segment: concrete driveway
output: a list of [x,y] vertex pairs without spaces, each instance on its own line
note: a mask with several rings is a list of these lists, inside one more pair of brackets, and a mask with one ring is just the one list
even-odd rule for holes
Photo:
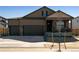
[[[59,43],[48,42],[44,42],[43,37],[44,36],[23,36],[25,37],[17,36],[5,36],[7,37],[0,38],[0,51],[10,51],[8,50],[13,51],[44,51],[42,50],[47,51],[57,51],[59,48]],[[79,51],[79,41],[75,41],[77,42],[66,42],[65,44],[63,43],[60,44],[60,47],[62,51]],[[75,38],[79,40],[79,37],[73,37]],[[49,48],[53,45],[52,49]],[[24,40],[28,40],[29,41],[24,41]],[[34,41],[34,42],[31,41],[35,40]],[[65,48],[66,45],[66,50]]]

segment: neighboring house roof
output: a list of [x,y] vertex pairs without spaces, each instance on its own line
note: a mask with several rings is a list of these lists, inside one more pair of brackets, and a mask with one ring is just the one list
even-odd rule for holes
[[51,18],[55,19],[59,18],[57,19],[61,18],[65,18],[68,19],[69,18],[73,18],[73,17],[59,10],[57,12],[47,17],[47,19],[53,19]]
[[77,17],[76,17],[73,19],[71,20],[76,20],[77,19],[78,21],[79,17],[78,15]]
[[[32,12],[27,15],[26,15],[22,18],[27,17],[35,17],[39,16],[37,17],[43,17],[38,15],[37,14],[39,12],[43,12],[41,11],[47,10],[53,13],[50,14],[56,13],[55,12],[55,11],[45,6],[42,7]],[[36,13],[36,16],[35,15]]]
[[5,28],[7,23],[5,18],[1,16],[0,17],[0,28],[4,28],[3,27]]
[[5,18],[1,16],[0,17],[0,22],[6,23],[6,18]]
[[0,16],[0,18],[6,19],[4,17]]
[[78,18],[79,18],[79,16],[75,17]]

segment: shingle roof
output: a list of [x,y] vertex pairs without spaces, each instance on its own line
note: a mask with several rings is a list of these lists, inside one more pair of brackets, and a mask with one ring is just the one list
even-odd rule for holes
[[59,10],[57,12],[47,17],[47,19],[56,18],[73,18],[73,17]]
[[49,11],[55,12],[55,11],[45,6],[44,6],[40,8],[24,16],[23,17],[23,18],[28,16],[34,13],[40,11],[38,10],[46,9],[51,10]]

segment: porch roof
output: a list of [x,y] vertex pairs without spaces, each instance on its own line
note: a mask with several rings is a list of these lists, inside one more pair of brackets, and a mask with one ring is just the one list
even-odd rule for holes
[[69,20],[74,18],[73,17],[59,10],[57,12],[47,17],[47,20],[63,20],[61,19],[65,20]]

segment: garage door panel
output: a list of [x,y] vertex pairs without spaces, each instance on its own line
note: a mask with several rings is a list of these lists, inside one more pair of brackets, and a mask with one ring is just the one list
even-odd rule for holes
[[38,25],[40,26],[36,25],[27,25],[23,26],[23,34],[26,35],[43,35],[43,26]]
[[9,34],[12,35],[19,35],[20,31],[19,33],[19,27],[17,26],[9,26]]

